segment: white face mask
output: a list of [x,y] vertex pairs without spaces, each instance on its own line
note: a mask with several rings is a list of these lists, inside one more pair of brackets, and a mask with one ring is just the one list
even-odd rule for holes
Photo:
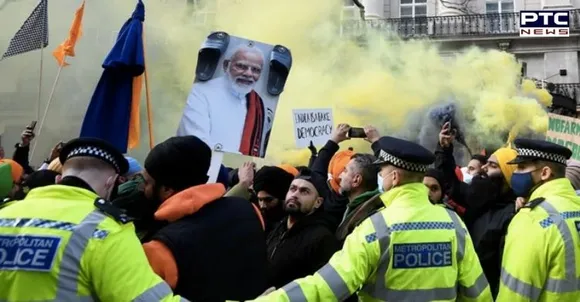
[[473,178],[473,176],[467,172],[467,167],[462,167],[461,170],[463,177],[463,182],[470,184]]
[[384,193],[383,183],[384,181],[383,177],[382,177],[379,172],[377,175],[377,179],[378,189],[380,193]]

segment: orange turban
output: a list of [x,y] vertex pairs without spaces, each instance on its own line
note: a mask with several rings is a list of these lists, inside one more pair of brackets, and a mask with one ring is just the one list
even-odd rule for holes
[[11,172],[12,178],[15,183],[19,183],[24,173],[24,169],[23,168],[20,164],[15,161],[11,159],[5,159],[0,159],[0,163],[5,163],[10,165],[11,167]]
[[355,152],[351,150],[345,150],[343,151],[338,151],[332,158],[329,164],[328,169],[329,183],[333,190],[337,193],[339,193],[340,185],[340,175],[343,171],[351,159]]
[[511,161],[517,157],[517,151],[513,149],[504,147],[497,150],[492,154],[496,156],[499,165],[504,178],[509,186],[511,187],[511,177],[516,169],[517,165],[506,164]]
[[278,167],[291,174],[295,177],[299,174],[298,168],[297,170],[294,166],[293,166],[289,164],[282,164],[278,166]]

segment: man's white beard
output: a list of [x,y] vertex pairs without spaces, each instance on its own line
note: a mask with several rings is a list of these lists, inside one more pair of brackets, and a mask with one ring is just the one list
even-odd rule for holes
[[[229,71],[227,71],[227,77],[230,83],[231,83],[231,87],[233,91],[237,93],[245,96],[253,90],[256,83],[253,79],[249,79],[245,77],[241,76],[234,78],[231,75]],[[242,85],[237,82],[237,79],[251,80],[253,84],[247,85]]]

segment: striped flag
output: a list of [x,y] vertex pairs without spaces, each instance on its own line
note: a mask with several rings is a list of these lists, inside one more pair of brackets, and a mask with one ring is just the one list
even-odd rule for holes
[[10,42],[8,48],[0,60],[46,47],[49,43],[48,36],[48,21],[47,0],[41,0],[30,15],[26,20]]

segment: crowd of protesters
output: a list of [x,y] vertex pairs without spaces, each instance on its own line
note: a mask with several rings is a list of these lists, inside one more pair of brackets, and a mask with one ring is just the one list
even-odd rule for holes
[[[473,155],[465,166],[459,166],[454,157],[455,133],[448,122],[440,130],[438,147],[431,151],[409,142],[382,135],[372,125],[363,129],[373,153],[359,153],[347,145],[349,125],[339,124],[323,148],[310,147],[311,159],[302,166],[283,165],[258,167],[250,161],[232,169],[222,166],[216,183],[207,183],[212,151],[203,141],[193,136],[172,137],[154,147],[142,163],[117,151],[103,140],[81,138],[56,144],[44,162],[34,169],[29,162],[29,146],[35,135],[31,129],[25,129],[10,158],[0,151],[0,301],[75,300],[86,297],[102,301],[245,301],[249,300],[286,301],[378,300],[389,301],[452,301],[465,299],[476,301],[580,301],[580,239],[575,218],[580,217],[580,199],[574,191],[580,189],[580,162],[570,160],[570,150],[545,142],[521,139],[512,146]],[[57,241],[59,249],[47,247]]]

